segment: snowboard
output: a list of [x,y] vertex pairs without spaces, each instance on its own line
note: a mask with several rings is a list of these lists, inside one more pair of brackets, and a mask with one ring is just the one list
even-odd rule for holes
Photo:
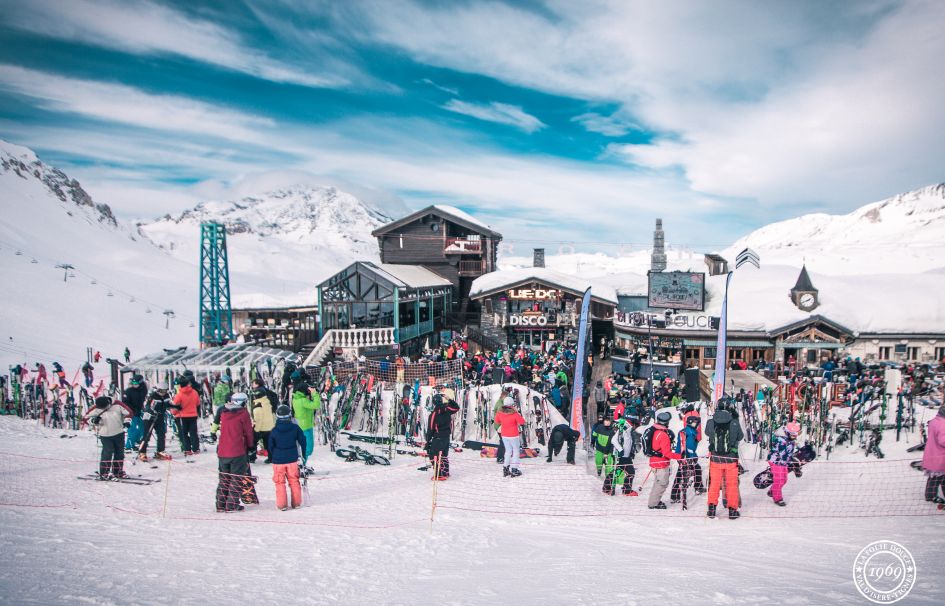
[[377,436],[353,433],[352,432],[342,431],[341,434],[346,436],[351,441],[356,441],[377,444],[390,444],[392,440],[390,437],[384,436]]
[[[491,458],[496,458],[498,450],[498,447],[486,446],[482,446],[480,453],[480,457]],[[535,458],[539,456],[540,448],[522,448],[520,455],[523,458]]]
[[111,478],[108,480],[100,480],[99,476],[93,473],[82,476],[78,476],[77,479],[84,480],[116,482],[125,484],[144,485],[149,485],[160,482],[161,478],[155,479],[144,478],[139,476],[131,476],[123,478]]

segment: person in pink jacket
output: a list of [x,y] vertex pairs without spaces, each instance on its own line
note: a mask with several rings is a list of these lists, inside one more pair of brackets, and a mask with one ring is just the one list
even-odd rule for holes
[[943,505],[945,501],[941,495],[945,486],[945,406],[941,406],[937,415],[928,423],[927,439],[923,454],[922,465],[928,477],[925,492],[925,500]]

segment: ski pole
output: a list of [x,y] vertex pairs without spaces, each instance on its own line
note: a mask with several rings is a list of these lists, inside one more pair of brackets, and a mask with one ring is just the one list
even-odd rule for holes
[[638,489],[638,492],[641,492],[652,472],[652,468],[650,468],[650,469],[645,477],[644,481],[643,481]]

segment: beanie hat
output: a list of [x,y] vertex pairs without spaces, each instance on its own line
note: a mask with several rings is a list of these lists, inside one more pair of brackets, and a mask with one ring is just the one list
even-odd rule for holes
[[277,419],[287,419],[291,417],[291,412],[288,406],[283,404],[278,407],[276,411],[276,415]]
[[785,432],[791,435],[796,436],[800,434],[801,428],[800,424],[796,421],[792,421],[785,425]]
[[95,406],[102,409],[106,408],[112,404],[112,399],[107,396],[100,396],[95,399]]
[[664,425],[668,425],[672,418],[671,412],[664,411],[657,414],[656,419],[657,423]]

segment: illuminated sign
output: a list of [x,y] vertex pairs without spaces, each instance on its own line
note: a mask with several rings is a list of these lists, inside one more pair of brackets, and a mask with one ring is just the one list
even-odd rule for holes
[[558,299],[560,296],[560,291],[556,289],[540,289],[542,288],[526,289],[513,289],[508,291],[508,295],[510,299],[527,300],[549,300]]
[[548,317],[543,314],[526,313],[524,314],[513,314],[509,315],[509,326],[536,327],[548,326]]

